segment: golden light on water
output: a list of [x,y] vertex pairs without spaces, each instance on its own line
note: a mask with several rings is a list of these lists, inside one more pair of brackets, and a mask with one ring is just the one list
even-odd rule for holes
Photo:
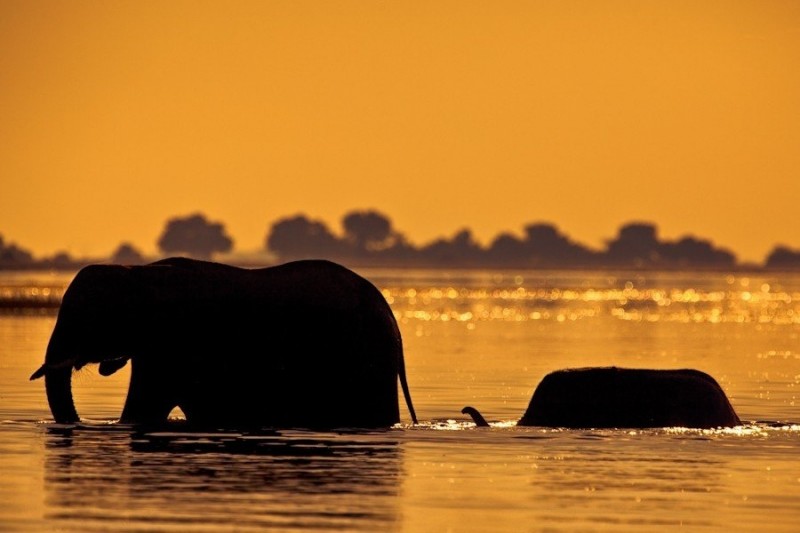
[[639,289],[629,282],[624,288],[544,288],[524,287],[491,289],[448,286],[419,288],[391,287],[383,289],[382,294],[394,308],[397,319],[408,321],[432,321],[472,323],[489,320],[522,321],[554,320],[559,322],[580,320],[606,314],[621,320],[658,322],[735,323],[754,322],[765,324],[800,324],[800,292],[775,290],[766,282],[756,290],[730,288],[726,290],[695,288],[649,288]]
[[[571,286],[545,287],[526,284],[522,276],[514,276],[511,280],[515,286],[494,288],[453,285],[387,286],[380,290],[399,320],[409,322],[453,322],[471,327],[483,321],[504,321],[513,322],[544,321],[567,322],[607,316],[626,321],[701,323],[755,323],[767,325],[800,324],[800,291],[782,289],[777,284],[765,282],[752,283],[748,277],[736,278],[730,276],[725,279],[724,286],[702,287],[638,287],[630,281],[618,287],[577,287]],[[67,286],[56,282],[48,286],[33,286],[22,282],[0,289],[0,307],[19,310],[33,309],[39,312],[55,312]]]

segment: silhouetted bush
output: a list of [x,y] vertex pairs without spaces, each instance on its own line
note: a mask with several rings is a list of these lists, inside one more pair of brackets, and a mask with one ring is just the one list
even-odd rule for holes
[[800,269],[800,250],[794,250],[785,246],[779,245],[774,248],[767,257],[765,265],[767,268],[776,269]]
[[463,266],[473,266],[481,264],[485,252],[476,241],[469,229],[461,229],[450,239],[438,239],[421,248],[418,255],[419,259],[428,265]]
[[324,258],[336,258],[342,255],[344,248],[343,243],[333,235],[323,222],[311,220],[303,215],[297,215],[292,217],[281,219],[274,223],[265,241],[265,248],[283,259]]
[[0,268],[24,268],[30,266],[34,263],[33,255],[28,251],[19,247],[13,243],[6,244],[1,234],[0,237]]
[[522,266],[530,262],[530,251],[527,247],[525,242],[509,233],[500,233],[490,244],[486,254],[486,261],[490,264],[506,264],[510,266]]
[[709,266],[726,267],[735,265],[735,256],[726,250],[715,248],[710,241],[687,236],[676,242],[669,242],[661,244],[659,248],[659,254],[665,263],[676,263],[681,266]]
[[640,267],[658,263],[660,258],[659,249],[660,244],[656,236],[657,230],[653,224],[636,222],[627,224],[621,227],[616,238],[607,242],[607,248],[605,254],[606,261],[615,265]]
[[593,251],[579,244],[573,242],[552,224],[538,223],[525,226],[526,239],[525,247],[529,252],[533,264],[547,267],[564,266],[585,266],[593,264],[597,258]]
[[183,218],[174,218],[169,220],[165,229],[158,241],[158,247],[164,254],[184,254],[203,259],[210,259],[214,253],[229,252],[233,246],[233,240],[226,234],[222,224],[209,222],[203,214],[196,214]]
[[348,214],[343,218],[342,223],[345,234],[345,239],[355,247],[360,252],[380,250],[391,246],[390,238],[393,234],[391,222],[387,217],[376,211],[355,211]]
[[132,265],[144,264],[145,260],[144,256],[132,245],[129,243],[122,243],[115,251],[112,255],[110,261],[115,264]]

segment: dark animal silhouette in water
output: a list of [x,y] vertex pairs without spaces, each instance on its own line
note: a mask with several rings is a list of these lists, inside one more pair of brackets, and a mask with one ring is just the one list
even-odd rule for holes
[[[574,428],[634,428],[679,427],[702,428],[729,427],[740,425],[740,420],[720,386],[710,375],[694,369],[663,370],[608,367],[557,370],[547,375],[536,388],[527,409],[516,425]],[[474,408],[467,406],[461,412],[470,415],[478,426],[488,426],[487,420]]]
[[351,427],[372,428],[387,427],[399,422],[398,377],[413,421],[417,423],[406,378],[401,335],[392,311],[379,290],[369,281],[338,264],[320,260],[297,261],[269,268],[249,269],[183,258],[172,258],[141,266],[93,265],[81,270],[66,290],[43,364],[30,378],[44,377],[49,404],[56,422],[73,423],[79,420],[71,393],[71,372],[89,363],[99,363],[99,374],[110,375],[131,360],[131,382],[120,421],[127,423],[154,423],[165,421],[173,407],[179,406],[190,423],[218,426],[255,426],[325,428]]

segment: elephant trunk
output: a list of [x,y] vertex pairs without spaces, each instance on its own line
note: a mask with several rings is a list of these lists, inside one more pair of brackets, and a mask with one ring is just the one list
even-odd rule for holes
[[56,423],[67,424],[80,422],[74,403],[71,388],[71,380],[72,368],[68,366],[59,368],[50,368],[44,373],[46,391],[48,402],[52,413]]
[[473,407],[467,406],[462,409],[462,414],[469,414],[472,418],[477,427],[489,427],[489,424],[479,411]]

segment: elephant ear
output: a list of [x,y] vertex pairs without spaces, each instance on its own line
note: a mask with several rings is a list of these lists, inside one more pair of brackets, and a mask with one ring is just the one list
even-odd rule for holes
[[128,358],[117,358],[100,362],[99,367],[99,373],[103,376],[109,376],[111,375],[126,365]]

